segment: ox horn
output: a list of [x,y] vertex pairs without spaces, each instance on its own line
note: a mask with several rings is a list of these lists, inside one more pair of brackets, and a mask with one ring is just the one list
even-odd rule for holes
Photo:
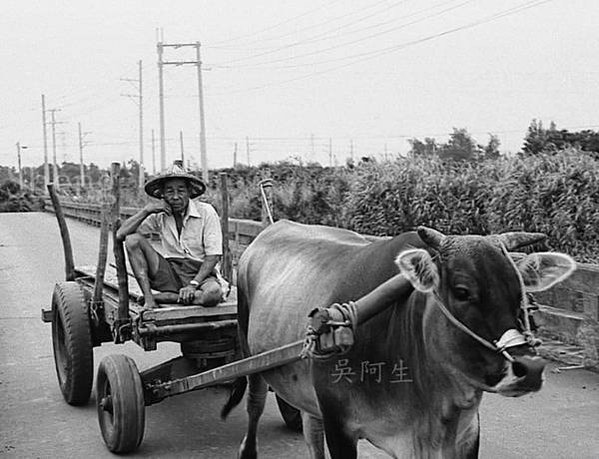
[[434,229],[433,229],[427,227],[421,226],[417,228],[417,233],[421,240],[429,246],[434,249],[439,249],[446,237],[444,234]]
[[508,251],[513,250],[542,241],[546,239],[546,235],[542,233],[518,232],[507,232],[498,235],[499,240],[504,244]]

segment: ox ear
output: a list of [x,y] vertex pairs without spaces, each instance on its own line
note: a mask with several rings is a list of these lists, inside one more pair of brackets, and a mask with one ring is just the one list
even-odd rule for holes
[[518,232],[507,232],[495,236],[504,244],[508,251],[513,250],[542,241],[546,239],[546,235],[542,233]]
[[427,292],[432,290],[439,285],[439,276],[437,268],[430,255],[426,250],[420,249],[411,249],[400,253],[397,257],[395,261],[399,268],[402,275],[409,281],[417,291]]
[[544,252],[540,253],[534,253],[523,257],[519,260],[516,263],[524,281],[525,287],[528,292],[537,292],[546,290],[569,277],[576,268],[576,263],[570,256],[559,253],[553,253]]
[[421,240],[426,243],[429,247],[438,250],[446,237],[444,234],[434,229],[422,226],[417,227],[417,233]]

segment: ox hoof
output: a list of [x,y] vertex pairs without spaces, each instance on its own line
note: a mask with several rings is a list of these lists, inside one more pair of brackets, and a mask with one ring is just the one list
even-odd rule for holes
[[246,438],[242,442],[239,450],[238,459],[257,459],[257,450],[255,442],[250,445]]

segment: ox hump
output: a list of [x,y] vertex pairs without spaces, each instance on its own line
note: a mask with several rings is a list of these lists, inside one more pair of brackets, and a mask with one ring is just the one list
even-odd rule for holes
[[439,285],[439,274],[437,268],[430,255],[425,249],[411,249],[402,252],[398,255],[395,261],[399,268],[402,275],[409,280],[415,289],[422,292],[427,292],[431,291]]

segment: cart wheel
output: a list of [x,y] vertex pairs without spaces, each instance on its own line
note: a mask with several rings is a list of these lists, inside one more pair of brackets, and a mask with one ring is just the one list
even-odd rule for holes
[[88,307],[80,287],[76,282],[60,282],[55,285],[52,300],[53,319],[52,324],[52,334],[55,365],[60,388],[64,398],[69,405],[83,405],[88,402],[92,388],[93,378],[93,350],[89,318]]
[[276,399],[280,412],[285,423],[288,428],[296,432],[302,432],[302,424],[301,411],[289,404],[284,400],[275,394]]
[[135,362],[127,356],[119,354],[106,356],[101,362],[98,371],[96,383],[96,398],[99,424],[105,443],[110,451],[116,453],[124,453],[134,451],[140,445],[143,438],[145,421],[145,407],[142,382]]

